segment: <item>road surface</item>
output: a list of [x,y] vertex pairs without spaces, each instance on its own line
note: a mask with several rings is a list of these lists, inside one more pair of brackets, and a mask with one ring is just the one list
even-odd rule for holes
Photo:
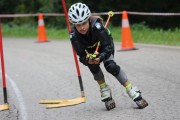
[[[39,104],[39,100],[58,99],[70,99],[77,98],[81,96],[71,45],[68,40],[50,40],[50,42],[41,43],[37,43],[35,39],[26,39],[4,38],[3,41],[4,49],[5,65],[8,94],[8,99],[10,107],[10,110],[6,111],[0,111],[0,120],[131,120],[179,120],[180,118],[180,74],[180,47],[150,45],[134,44],[140,50],[117,52],[120,48],[120,44],[115,42],[115,60],[127,74],[130,81],[142,91],[142,96],[149,102],[149,106],[144,109],[137,109],[136,104],[129,98],[124,89],[113,76],[106,72],[103,65],[101,65],[107,82],[111,87],[116,104],[116,108],[110,111],[106,111],[104,104],[100,100],[100,94],[98,85],[93,79],[93,77],[89,71],[88,68],[80,64],[81,72],[85,93],[87,99],[86,103],[79,104],[79,105],[60,108],[46,109],[44,104]],[[2,87],[0,87],[0,104],[3,104],[3,96]],[[2,86],[1,81],[0,86]]]

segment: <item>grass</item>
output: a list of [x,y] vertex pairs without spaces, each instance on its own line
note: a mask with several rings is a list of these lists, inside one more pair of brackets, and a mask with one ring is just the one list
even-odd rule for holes
[[[157,29],[151,29],[143,25],[139,24],[131,26],[131,28],[132,38],[135,43],[139,43],[152,44],[167,45],[180,46],[180,29],[170,30],[172,29],[167,30]],[[112,34],[116,41],[117,40],[121,41],[121,28],[116,27],[112,27],[113,28],[110,28]]]
[[[167,45],[180,46],[180,29],[170,30],[172,29],[167,30],[157,29],[151,29],[147,27],[142,24],[138,24],[136,25],[132,25],[131,27],[132,37],[134,42],[137,43],[154,44]],[[38,28],[35,26],[25,25],[19,26],[15,25],[11,26],[6,24],[3,24],[2,27],[3,37],[7,37],[26,38],[37,38],[37,32]],[[63,28],[65,29],[46,28],[46,31],[48,39],[59,39],[57,40],[65,39],[69,39],[69,37],[67,29]],[[109,26],[109,28],[115,41],[121,41],[121,27],[115,27]]]
[[[6,25],[2,25],[2,29],[3,37],[8,37],[23,38],[36,38],[38,34],[38,28],[34,26],[26,25],[21,26],[13,25],[14,26]],[[67,30],[68,29],[62,29],[58,30],[53,28],[47,28],[46,30],[46,34],[49,39],[65,39],[69,38],[69,36]]]

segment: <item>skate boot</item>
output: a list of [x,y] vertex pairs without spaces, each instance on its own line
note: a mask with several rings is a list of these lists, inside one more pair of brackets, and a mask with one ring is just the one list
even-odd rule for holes
[[114,99],[113,100],[112,95],[110,87],[107,85],[104,87],[100,88],[101,96],[101,101],[105,102],[106,109],[109,110],[110,110],[116,107]]
[[134,87],[129,90],[127,90],[128,95],[130,96],[140,109],[142,109],[148,106],[148,104],[145,99],[142,98],[140,90],[139,90],[135,87]]

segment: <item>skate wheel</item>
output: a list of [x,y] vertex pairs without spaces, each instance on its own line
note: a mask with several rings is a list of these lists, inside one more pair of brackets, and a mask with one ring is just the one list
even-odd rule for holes
[[143,100],[136,101],[136,103],[140,109],[142,109],[148,106],[148,102],[147,104],[146,100],[142,99]]
[[116,107],[115,101],[112,99],[110,101],[106,101],[105,104],[106,108],[108,111]]

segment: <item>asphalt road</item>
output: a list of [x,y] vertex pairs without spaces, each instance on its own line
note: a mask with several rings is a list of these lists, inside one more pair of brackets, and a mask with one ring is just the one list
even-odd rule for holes
[[[5,61],[5,65],[8,94],[8,99],[10,107],[10,110],[4,111],[0,111],[0,120],[131,120],[180,120],[180,62],[180,47],[134,44],[139,50],[126,51],[122,52],[116,52],[121,48],[119,43],[115,43],[115,60],[127,74],[130,81],[142,91],[142,96],[149,102],[149,106],[144,109],[136,109],[136,104],[129,98],[124,89],[113,76],[106,72],[103,65],[102,66],[107,82],[111,87],[116,104],[116,108],[110,111],[107,111],[104,104],[100,100],[100,95],[99,88],[88,69],[80,63],[82,79],[87,99],[86,103],[84,103],[74,106],[50,109],[45,109],[46,105],[39,104],[39,100],[58,99],[70,99],[77,98],[81,96],[71,45],[69,41],[64,41],[50,40],[50,42],[41,43],[37,43],[35,39],[24,39],[4,38],[3,40]],[[1,88],[0,91],[0,104],[3,104],[3,93]],[[2,86],[1,81],[0,86]]]

